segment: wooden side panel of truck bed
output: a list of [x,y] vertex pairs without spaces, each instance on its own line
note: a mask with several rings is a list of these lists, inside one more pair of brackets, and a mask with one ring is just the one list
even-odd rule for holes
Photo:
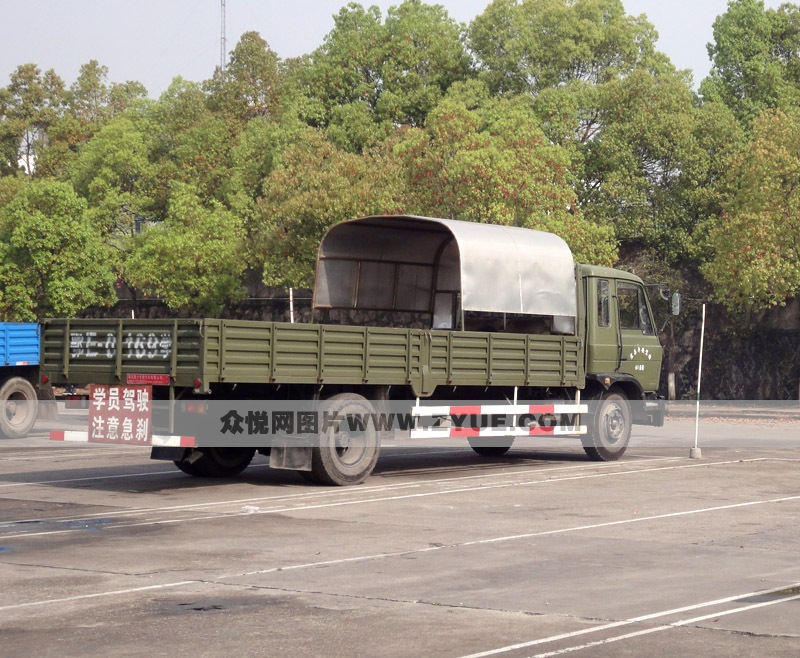
[[129,375],[168,375],[175,386],[192,386],[195,378],[207,385],[215,383],[276,384],[411,385],[418,396],[430,395],[437,386],[583,386],[582,355],[577,337],[326,325],[297,324],[228,320],[80,320],[46,320],[42,332],[43,370],[54,384],[126,383]]

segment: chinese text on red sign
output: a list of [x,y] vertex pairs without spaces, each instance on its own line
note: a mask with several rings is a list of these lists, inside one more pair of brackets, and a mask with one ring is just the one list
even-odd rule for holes
[[152,386],[128,386],[90,385],[89,390],[89,423],[90,441],[97,442],[143,444],[149,443],[151,437],[152,405]]

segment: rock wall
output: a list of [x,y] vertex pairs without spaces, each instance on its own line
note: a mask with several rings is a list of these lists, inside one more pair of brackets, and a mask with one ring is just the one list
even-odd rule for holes
[[[701,393],[702,399],[771,400],[797,400],[800,395],[800,318],[797,303],[785,307],[747,316],[732,315],[723,308],[711,305],[707,306],[707,312]],[[665,346],[665,361],[662,394],[666,394],[666,372],[673,371],[676,376],[677,398],[682,399],[696,398],[701,326],[701,315],[699,309],[691,309],[684,319],[662,332],[662,341]]]

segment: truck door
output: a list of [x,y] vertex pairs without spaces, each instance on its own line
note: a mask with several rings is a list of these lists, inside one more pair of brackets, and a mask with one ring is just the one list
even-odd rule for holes
[[586,315],[587,319],[587,372],[596,373],[615,373],[619,365],[619,341],[616,317],[616,309],[613,303],[614,290],[613,285],[615,280],[607,278],[587,278],[588,290],[586,295],[587,311]]
[[617,318],[621,348],[619,368],[618,372],[634,376],[641,384],[644,391],[649,392],[658,390],[663,350],[656,334],[648,301],[643,286],[637,282],[632,281],[616,280],[614,284],[616,289],[615,299],[617,308]]

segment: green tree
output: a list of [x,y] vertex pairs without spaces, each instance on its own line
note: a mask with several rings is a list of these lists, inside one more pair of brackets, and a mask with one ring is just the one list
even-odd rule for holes
[[244,229],[242,221],[216,201],[207,206],[191,186],[177,182],[173,187],[166,219],[160,223],[147,227],[137,239],[124,265],[125,280],[131,285],[163,299],[169,307],[182,312],[212,314],[218,312],[226,301],[238,299],[243,295],[242,276],[245,268],[244,247]]
[[605,83],[595,94],[602,129],[580,145],[580,161],[583,166],[580,188],[581,208],[596,222],[614,225],[618,239],[650,248],[671,264],[684,261],[700,252],[695,247],[695,230],[719,211],[716,188],[725,154],[737,147],[741,139],[740,131],[731,113],[718,103],[698,107],[687,81],[681,74],[665,71],[657,75],[640,68],[625,78]]
[[452,19],[441,5],[429,5],[417,0],[406,0],[399,5],[388,10],[384,27],[385,39],[381,70],[382,90],[376,106],[379,118],[398,124],[422,126],[427,116],[454,82],[465,80],[470,75],[471,64],[461,37],[463,27]]
[[50,127],[46,145],[37,156],[36,167],[37,175],[60,177],[75,157],[80,146],[89,141],[94,134],[112,118],[137,103],[146,96],[146,91],[141,84],[133,82],[121,84],[108,84],[108,68],[99,64],[95,59],[82,66],[76,80],[64,94],[64,109]]
[[786,3],[776,10],[765,8],[763,0],[731,0],[725,13],[717,18],[713,26],[714,42],[706,46],[713,65],[709,75],[702,83],[700,90],[704,98],[721,102],[731,108],[741,122],[748,126],[764,109],[794,106],[800,99],[800,59],[797,54],[800,43],[800,7]]
[[304,110],[318,128],[327,125],[335,108],[357,103],[364,104],[370,112],[374,111],[379,96],[381,80],[382,50],[384,35],[380,10],[375,5],[366,10],[360,4],[350,3],[334,17],[334,28],[325,38],[324,44],[314,52],[297,73],[311,102]]
[[0,318],[16,320],[32,320],[49,315],[72,315],[92,305],[109,305],[116,300],[114,285],[116,281],[114,255],[88,220],[85,201],[77,196],[69,184],[49,181],[35,181],[23,185],[16,195],[0,212]]
[[257,32],[245,32],[231,53],[227,66],[223,69],[217,68],[212,78],[206,85],[209,95],[209,104],[212,109],[222,113],[232,121],[243,123],[255,117],[267,117],[274,118],[278,115],[282,94],[282,77],[279,70],[279,59],[277,55]]
[[[16,171],[21,165],[28,174],[33,174],[36,168],[37,159],[47,144],[50,128],[61,114],[64,100],[64,83],[51,69],[44,73],[34,64],[25,64],[20,66],[11,74],[10,83],[0,98],[0,109],[2,113],[2,132],[0,138],[5,145],[2,168],[8,171]],[[16,143],[16,150],[12,147]]]
[[379,9],[374,6],[367,9],[352,2],[334,17],[335,27],[326,37],[324,44],[313,53],[299,75],[307,100],[304,116],[312,126],[328,128],[330,138],[344,148],[358,153],[390,135],[395,125],[422,126],[428,113],[439,101],[454,82],[467,79],[471,72],[470,60],[461,37],[463,27],[452,19],[441,6],[424,4],[419,0],[407,0],[389,10],[384,24]]
[[[470,85],[466,88],[454,87],[453,97],[444,101],[429,115],[425,130],[410,131],[401,146],[406,158],[408,185],[406,209],[413,213],[532,228],[554,232],[566,240],[580,261],[609,265],[616,259],[616,249],[612,229],[586,221],[579,209],[571,175],[569,155],[563,148],[550,142],[541,130],[541,125],[526,99],[505,98],[494,100],[485,95],[482,102],[478,86]],[[474,109],[468,109],[464,98],[471,98],[479,105]]]
[[248,222],[253,218],[256,202],[261,195],[265,181],[274,168],[280,163],[283,152],[303,129],[301,125],[290,121],[278,123],[262,118],[250,121],[236,138],[230,152],[231,167],[225,190],[226,205]]
[[0,87],[0,176],[13,175],[22,170],[19,163],[19,151],[22,138],[20,124],[13,119],[14,105],[13,97],[9,89]]
[[398,198],[402,197],[402,182],[397,159],[393,157],[390,148],[360,155],[342,151],[326,140],[320,131],[307,128],[281,156],[280,162],[265,180],[263,196],[257,202],[254,225],[250,228],[254,265],[263,266],[265,282],[270,285],[309,286],[313,280],[314,266],[319,241],[330,226],[340,221],[360,216],[399,211]]
[[20,172],[16,175],[12,176],[4,176],[0,177],[0,211],[11,202],[26,182],[28,181]]
[[150,160],[154,130],[147,120],[135,114],[124,114],[108,122],[80,151],[78,156],[69,168],[70,179],[75,189],[89,203],[89,216],[106,236],[129,236],[134,234],[137,219],[144,218],[152,219],[150,211],[152,207],[155,170]]
[[719,299],[731,308],[762,308],[785,303],[789,299],[800,294],[800,176],[800,110],[763,112],[754,124],[752,139],[742,153],[731,159],[726,185],[730,193],[718,222],[710,231],[709,240],[715,254],[703,271],[713,285]]
[[[494,0],[469,28],[469,42],[477,58],[481,78],[493,93],[529,97],[548,141],[565,149],[577,196],[576,206],[594,224],[613,228],[617,239],[649,248],[670,263],[684,259],[692,242],[694,230],[717,210],[709,197],[713,194],[714,164],[707,155],[720,146],[720,139],[706,147],[701,138],[710,135],[692,91],[688,73],[678,72],[655,46],[656,32],[644,16],[628,17],[620,0]],[[735,130],[717,104],[715,114],[723,122],[718,132]]]
[[475,18],[468,31],[469,46],[478,60],[480,74],[494,93],[533,93],[575,82],[598,84],[622,77],[643,66],[662,66],[666,58],[655,50],[656,33],[653,27],[643,16],[631,17],[626,14],[621,0],[494,0],[481,15]]
[[108,68],[99,64],[98,60],[91,60],[81,67],[77,78],[67,93],[67,104],[73,115],[83,126],[90,127],[103,123],[109,113],[110,91],[107,83],[108,73]]
[[222,117],[210,113],[205,115],[194,125],[175,134],[173,138],[174,143],[169,158],[173,165],[171,179],[191,184],[200,197],[207,201],[214,200],[223,201],[225,196],[225,188],[230,177],[230,151],[232,144],[232,136],[227,123]]
[[207,102],[208,98],[200,83],[192,82],[178,77],[173,80],[168,88],[149,109],[149,116],[154,124],[158,127],[158,139],[155,147],[156,157],[166,157],[175,146],[177,136],[203,120],[209,113]]

